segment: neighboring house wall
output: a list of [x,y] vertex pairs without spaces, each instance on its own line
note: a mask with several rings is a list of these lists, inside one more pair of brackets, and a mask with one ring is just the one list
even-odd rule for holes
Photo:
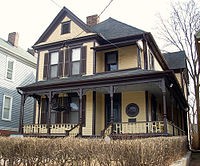
[[[17,92],[16,87],[22,86],[35,82],[36,64],[36,57],[34,63],[27,60],[26,61],[25,59],[23,63],[21,58],[19,59],[17,58],[17,54],[12,53],[8,54],[9,50],[5,51],[2,47],[0,50],[0,65],[1,63],[0,72],[0,130],[18,131],[19,123],[19,117],[21,101],[21,97],[19,93]],[[28,123],[32,122],[33,119],[34,101],[33,99],[29,98],[25,104],[25,118],[23,122]],[[5,99],[4,95],[5,96],[9,96],[12,100],[12,101],[10,109],[10,119],[7,120],[2,118],[2,116],[4,109],[5,105],[3,102]],[[14,63],[13,68],[12,76],[13,78],[12,80],[6,79],[8,70],[7,61],[10,59],[12,59]],[[28,55],[31,56],[33,55]]]

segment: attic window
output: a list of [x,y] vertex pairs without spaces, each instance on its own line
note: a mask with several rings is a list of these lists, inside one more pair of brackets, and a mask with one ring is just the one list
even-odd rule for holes
[[61,29],[61,34],[65,34],[70,33],[70,21],[66,21],[68,22],[63,22],[61,26],[62,26]]

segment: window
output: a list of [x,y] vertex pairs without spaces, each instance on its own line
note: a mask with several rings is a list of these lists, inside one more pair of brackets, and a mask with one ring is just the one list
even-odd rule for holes
[[2,120],[11,120],[11,116],[12,104],[12,97],[11,97],[4,95],[3,101],[2,116]]
[[87,47],[85,46],[81,46],[83,47],[75,48],[67,48],[50,52],[45,53],[44,56],[43,75],[43,80],[45,80],[57,78],[68,77],[74,75],[82,75],[86,73],[86,55]]
[[76,49],[72,49],[72,75],[76,75],[80,74],[80,70],[81,56],[81,49],[79,48],[74,48]]
[[62,26],[61,29],[61,34],[65,34],[70,33],[70,21],[66,21],[68,22],[63,22],[61,26]]
[[8,58],[7,61],[7,66],[6,79],[11,80],[13,80],[14,74],[14,60],[10,58]]
[[51,78],[56,78],[58,75],[58,54],[59,56],[58,52],[53,52],[51,53],[50,54],[50,74]]
[[118,52],[116,51],[112,51],[114,52],[109,52],[105,53],[105,70],[108,71],[113,71],[118,70]]
[[154,70],[154,57],[152,53],[150,51],[149,58],[149,68],[150,70]]

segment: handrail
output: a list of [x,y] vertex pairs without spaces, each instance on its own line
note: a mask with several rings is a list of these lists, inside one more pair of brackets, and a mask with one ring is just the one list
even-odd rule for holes
[[104,137],[108,136],[112,134],[112,128],[113,124],[111,123],[109,123],[106,127],[106,128],[101,131],[101,136]]
[[[75,137],[80,134],[79,129],[81,125],[81,123],[78,123],[78,124],[71,128],[72,129],[66,130],[66,136],[71,136]],[[77,129],[78,131],[79,132],[76,131]],[[75,131],[75,132],[74,133],[74,131]]]

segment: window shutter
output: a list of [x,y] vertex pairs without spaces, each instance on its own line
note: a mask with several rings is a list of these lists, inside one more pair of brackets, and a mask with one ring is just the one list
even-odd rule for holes
[[87,47],[85,46],[84,45],[81,49],[81,67],[80,71],[81,69],[80,73],[82,74],[86,74],[86,59]]
[[85,128],[86,123],[85,125],[86,119],[86,96],[85,94],[82,98],[82,123]]
[[63,73],[64,61],[64,52],[65,51],[61,50],[59,52],[59,62],[58,71],[58,75],[59,77],[63,77]]
[[57,124],[61,123],[61,112],[57,111],[56,114],[56,122]]
[[66,49],[65,52],[65,65],[64,76],[66,77],[70,75],[70,61],[71,49]]
[[48,71],[49,67],[49,53],[45,53],[44,56],[44,64],[43,73],[43,77],[44,81],[46,79],[48,79],[48,75],[49,71],[48,73],[49,69]]

